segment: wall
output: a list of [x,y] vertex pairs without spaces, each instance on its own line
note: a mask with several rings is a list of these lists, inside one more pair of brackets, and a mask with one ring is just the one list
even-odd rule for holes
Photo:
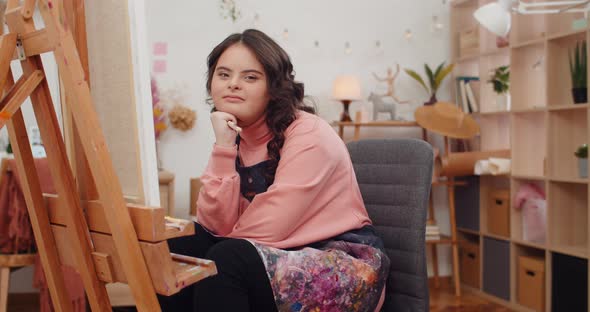
[[[152,48],[148,52],[154,61],[166,61],[166,72],[154,73],[160,89],[169,90],[179,88],[184,92],[183,104],[197,111],[196,125],[190,132],[183,132],[170,128],[163,133],[159,142],[159,152],[163,168],[175,174],[176,217],[187,217],[189,205],[189,178],[200,176],[206,165],[215,138],[209,123],[209,106],[205,103],[206,57],[213,47],[231,33],[254,27],[266,32],[285,48],[292,58],[298,80],[304,82],[307,94],[314,97],[321,117],[329,121],[337,120],[343,105],[330,98],[332,81],[339,74],[356,74],[361,81],[365,100],[371,91],[385,92],[385,85],[374,80],[372,72],[385,77],[387,67],[399,62],[400,66],[414,69],[421,73],[425,62],[433,66],[449,60],[448,5],[441,1],[426,0],[418,1],[386,0],[363,1],[311,0],[289,1],[263,0],[236,0],[241,16],[235,23],[222,17],[219,1],[146,1],[149,47],[161,42],[167,44],[167,55],[154,55]],[[405,73],[401,73],[396,83],[399,98],[411,100],[411,104],[403,105],[399,108],[406,119],[413,119],[413,110],[427,100],[426,92]],[[422,137],[419,129],[390,129],[363,130],[362,137]],[[445,188],[434,189],[437,215],[442,231],[448,233],[448,219]],[[448,248],[443,248],[441,274],[449,275]],[[364,100],[351,104],[351,114],[360,109],[371,112],[371,106]],[[450,84],[448,80],[439,92],[439,99],[449,99]],[[438,32],[432,30],[432,15],[437,15],[444,28]],[[408,41],[404,35],[409,28],[414,36]],[[350,44],[350,54],[344,53],[347,40]],[[377,48],[376,40],[380,40],[381,48]],[[288,39],[282,34],[288,29]],[[440,145],[440,140],[434,138],[435,144]],[[255,22],[256,13],[260,19]]]

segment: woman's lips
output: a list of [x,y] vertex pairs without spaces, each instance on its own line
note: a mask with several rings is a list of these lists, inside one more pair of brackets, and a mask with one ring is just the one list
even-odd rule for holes
[[222,98],[228,102],[233,103],[243,102],[244,100],[244,99],[238,96],[225,96]]

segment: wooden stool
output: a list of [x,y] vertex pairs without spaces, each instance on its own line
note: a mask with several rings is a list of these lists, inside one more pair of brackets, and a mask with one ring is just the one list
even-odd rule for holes
[[[455,205],[454,190],[456,186],[467,184],[462,181],[456,181],[452,178],[448,180],[440,180],[432,182],[432,187],[439,186],[447,186],[449,213],[451,236],[440,235],[440,239],[426,241],[427,246],[430,244],[432,256],[432,264],[434,276],[434,285],[437,289],[439,286],[438,262],[437,245],[442,244],[446,244],[451,245],[452,253],[452,258],[453,274],[455,293],[456,296],[461,296],[461,290],[459,280],[459,265],[458,242],[455,218]],[[436,224],[434,212],[432,190],[430,194],[428,217],[427,224]]]
[[8,290],[9,286],[11,269],[24,267],[26,266],[33,265],[35,261],[36,254],[12,254],[8,255],[0,255],[0,312],[7,312],[8,294]]

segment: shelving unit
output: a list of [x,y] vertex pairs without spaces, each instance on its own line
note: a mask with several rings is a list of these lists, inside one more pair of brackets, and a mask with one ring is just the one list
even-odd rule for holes
[[550,178],[573,179],[578,178],[577,163],[574,161],[563,161],[572,158],[573,153],[579,145],[588,142],[588,129],[587,125],[588,121],[587,110],[573,109],[566,109],[564,110],[550,111],[548,116],[549,120],[549,139],[548,146],[553,147],[548,150],[548,172]]
[[[572,95],[568,59],[568,52],[579,42],[590,42],[590,29],[584,25],[580,29],[583,13],[571,13],[540,15],[513,15],[509,47],[497,48],[495,35],[478,25],[472,14],[479,7],[494,0],[464,0],[451,2],[451,52],[455,66],[454,76],[480,76],[480,89],[476,91],[480,111],[472,115],[480,123],[481,133],[475,140],[480,150],[511,149],[512,169],[509,176],[464,177],[469,186],[456,189],[456,204],[462,286],[518,311],[588,311],[590,293],[588,289],[589,273],[588,261],[590,254],[589,209],[590,179],[578,177],[577,160],[573,154],[577,146],[590,141],[590,115],[588,103],[574,104]],[[515,194],[524,184],[532,184],[546,194],[546,217],[536,221],[546,227],[545,240],[527,241],[525,213],[514,205]],[[511,107],[509,111],[497,111],[494,91],[488,82],[490,70],[500,65],[510,65],[511,77],[510,91]],[[507,217],[495,210],[504,203],[492,200],[498,191],[509,192],[509,233],[499,234],[489,224]],[[478,27],[479,48],[476,52],[462,53],[459,43],[459,34],[466,29]]]
[[[511,88],[510,92],[512,100],[512,108],[516,110],[538,109],[546,107],[546,93],[541,90],[545,90],[546,80],[546,73],[543,66],[544,62],[544,55],[546,50],[545,41],[540,42],[534,42],[530,44],[511,49],[511,58],[509,62],[511,66]],[[519,89],[514,87],[514,81],[521,81]],[[536,92],[528,92],[531,90],[536,90]]]
[[517,176],[542,177],[545,175],[546,152],[547,138],[546,131],[545,112],[535,112],[520,112],[512,114],[512,157],[512,174]]

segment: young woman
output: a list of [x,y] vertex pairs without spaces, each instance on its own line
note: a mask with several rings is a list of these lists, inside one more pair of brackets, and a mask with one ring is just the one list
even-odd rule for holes
[[248,29],[242,33],[231,35],[213,49],[208,58],[207,90],[214,106],[211,119],[216,141],[207,167],[201,178],[203,184],[197,204],[196,232],[194,236],[169,240],[171,252],[214,260],[219,273],[172,297],[159,297],[163,309],[171,311],[191,310],[193,306],[200,311],[374,311],[382,298],[389,265],[381,240],[376,236],[362,199],[347,149],[330,125],[314,114],[314,109],[304,104],[304,86],[294,80],[293,66],[287,53],[263,32]]

